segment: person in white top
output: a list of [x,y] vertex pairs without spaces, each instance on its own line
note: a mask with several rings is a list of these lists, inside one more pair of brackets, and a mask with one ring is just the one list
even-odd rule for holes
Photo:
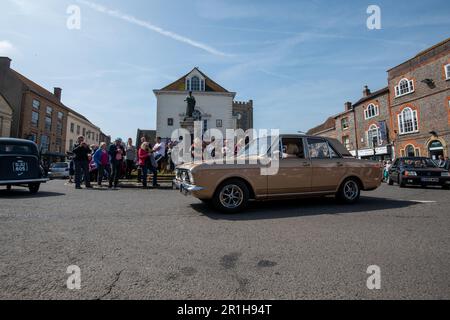
[[159,162],[164,156],[165,158],[166,147],[165,143],[161,141],[161,137],[157,137],[156,140],[156,142],[153,148],[155,158],[156,162]]

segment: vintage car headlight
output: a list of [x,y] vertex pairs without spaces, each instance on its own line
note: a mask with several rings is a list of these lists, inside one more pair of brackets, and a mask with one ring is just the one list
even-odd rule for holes
[[442,172],[441,175],[443,177],[449,177],[450,175],[450,173],[448,172]]
[[417,176],[417,173],[414,171],[405,171],[405,176]]
[[189,178],[190,184],[194,184],[194,179],[193,175],[191,171],[189,171]]

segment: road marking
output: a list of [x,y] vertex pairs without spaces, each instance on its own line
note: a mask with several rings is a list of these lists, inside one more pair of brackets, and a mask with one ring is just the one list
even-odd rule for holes
[[430,203],[435,203],[438,201],[434,201],[420,200],[409,200],[410,202],[423,203],[423,204]]

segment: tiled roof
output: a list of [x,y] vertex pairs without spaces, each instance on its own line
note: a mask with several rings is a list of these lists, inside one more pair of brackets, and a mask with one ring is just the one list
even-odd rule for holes
[[69,112],[74,114],[84,120],[94,125],[84,116],[72,109],[63,104],[56,96],[49,91],[34,82],[13,69],[10,69],[13,73],[28,89],[29,90],[46,99],[64,108]]
[[363,103],[364,102],[368,100],[370,100],[376,97],[386,93],[389,92],[389,87],[386,87],[381,89],[371,93],[371,94],[366,97],[364,97],[359,100],[352,105],[355,106],[356,106]]
[[230,92],[218,84],[206,75],[196,67],[196,68],[193,69],[188,73],[179,79],[161,89],[163,91],[185,91],[185,78],[195,70],[199,72],[205,79],[205,91],[214,92],[226,92],[226,93]]
[[312,135],[325,131],[333,129],[335,129],[335,118],[333,117],[329,117],[325,122],[320,125],[315,127],[311,129],[307,132],[308,135]]

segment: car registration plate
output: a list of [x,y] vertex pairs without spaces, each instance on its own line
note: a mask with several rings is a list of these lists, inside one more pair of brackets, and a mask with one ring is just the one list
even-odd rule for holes
[[422,178],[421,181],[426,182],[439,182],[439,179],[437,178]]

